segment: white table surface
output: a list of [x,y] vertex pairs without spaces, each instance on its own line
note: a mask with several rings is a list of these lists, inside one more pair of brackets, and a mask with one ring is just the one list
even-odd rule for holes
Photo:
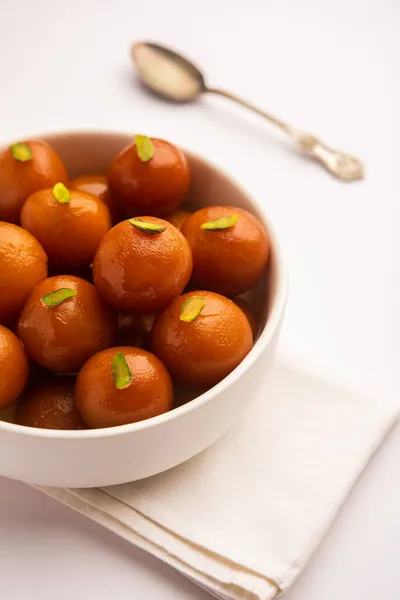
[[[398,75],[400,51],[400,8],[396,0],[339,0],[329,3],[318,0],[205,0],[198,2],[171,0],[40,0],[0,1],[0,143],[50,130],[96,128],[140,131],[176,141],[208,156],[237,176],[265,205],[280,230],[291,265],[291,295],[282,341],[282,351],[301,353],[308,361],[319,363],[384,403],[399,398],[400,386],[394,374],[399,365],[400,313],[399,257],[400,191],[395,162],[398,157],[400,90]],[[155,600],[204,599],[209,596],[157,561],[60,505],[19,483],[0,479],[0,568],[2,597],[68,600],[94,598],[98,600],[144,598]],[[368,468],[311,563],[287,595],[288,600],[379,599],[394,600],[400,598],[400,431],[397,427]],[[367,165],[367,181],[349,185],[338,183],[316,166],[299,158],[272,127],[224,102],[210,97],[197,104],[182,106],[166,105],[144,94],[133,79],[128,53],[129,42],[147,37],[183,49],[207,70],[210,82],[230,89],[324,138],[333,145],[362,156]]]

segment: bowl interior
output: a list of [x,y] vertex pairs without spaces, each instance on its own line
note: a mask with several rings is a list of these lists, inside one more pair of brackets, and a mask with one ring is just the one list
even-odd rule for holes
[[[210,205],[229,205],[244,208],[262,220],[269,234],[271,242],[271,254],[268,268],[264,276],[251,291],[244,296],[252,306],[260,324],[260,336],[265,327],[269,313],[273,310],[279,289],[279,282],[282,275],[278,267],[278,255],[275,236],[261,208],[254,203],[243,189],[215,165],[193,153],[184,150],[191,168],[192,180],[187,203],[195,208]],[[39,136],[50,144],[62,158],[71,179],[80,175],[100,173],[106,174],[113,159],[125,146],[132,142],[133,134],[108,132],[73,132]],[[175,392],[176,399],[175,406],[183,404],[201,394],[204,390],[181,389],[177,388]],[[1,420],[12,421],[13,409],[9,408],[0,415]]]

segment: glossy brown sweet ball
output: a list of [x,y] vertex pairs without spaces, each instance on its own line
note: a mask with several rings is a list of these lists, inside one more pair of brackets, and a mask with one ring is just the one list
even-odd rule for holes
[[70,181],[68,187],[71,189],[77,190],[92,194],[99,198],[108,206],[110,196],[107,177],[101,174],[93,174],[91,175],[84,175],[76,178]]
[[110,212],[112,222],[116,224],[118,222],[123,218],[121,209],[114,200],[110,192],[107,176],[100,174],[92,174],[78,177],[70,181],[69,186],[70,189],[76,190],[94,195],[104,202],[107,206]]
[[182,151],[172,144],[164,140],[142,136],[135,136],[135,142],[124,149],[115,159],[111,165],[108,176],[111,193],[125,210],[132,216],[147,214],[161,216],[173,211],[182,202],[188,191],[190,182],[190,170],[185,156]]
[[29,357],[45,368],[58,373],[75,373],[95,353],[113,344],[116,333],[116,319],[110,308],[104,303],[94,286],[86,281],[73,276],[65,275],[50,277],[36,286],[25,305],[18,322],[18,335],[23,342]]
[[75,396],[78,409],[85,423],[92,428],[98,428],[109,427],[131,423],[150,418],[166,412],[172,408],[173,396],[172,382],[167,370],[160,360],[151,353],[141,349],[124,346],[120,346],[102,351],[91,358],[83,367],[78,376],[75,392]]
[[140,348],[144,348],[147,346],[152,327],[156,317],[154,313],[139,315],[129,315],[120,313],[118,316],[118,321],[117,344],[123,346],[132,346]]
[[27,383],[29,375],[29,362],[19,338],[7,328],[0,325],[0,408],[4,408],[14,402],[22,393]]
[[233,302],[225,297],[215,293],[206,291],[195,291],[183,295],[175,299],[156,320],[151,331],[151,349],[164,363],[175,381],[196,387],[207,387],[217,383],[235,369],[252,348],[253,341],[251,327],[242,310]]
[[21,213],[21,225],[36,237],[44,248],[48,256],[50,267],[61,270],[68,270],[84,267],[92,263],[96,251],[102,239],[112,225],[109,211],[106,205],[96,196],[81,191],[69,190],[62,184],[57,183],[54,187],[36,192],[27,199],[23,206]]
[[75,378],[69,377],[54,376],[49,378],[46,382],[26,392],[17,407],[15,418],[15,422],[20,425],[45,429],[68,430],[84,429],[85,426],[76,408],[74,396]]
[[12,324],[18,317],[26,301],[36,284],[45,279],[48,273],[47,256],[42,246],[31,234],[20,227],[10,223],[0,222],[0,323]]
[[180,232],[184,223],[191,214],[189,211],[182,209],[178,209],[174,211],[168,216],[164,218],[166,220],[176,227]]
[[184,236],[171,224],[155,217],[143,217],[124,221],[108,232],[100,244],[93,263],[93,272],[95,285],[105,300],[120,312],[145,314],[161,310],[174,298],[180,294],[190,279],[192,268],[192,257],[190,248]]
[[255,312],[249,302],[239,297],[237,297],[232,300],[239,306],[246,316],[252,329],[253,341],[255,341],[258,336],[259,331],[260,327],[259,322],[256,316]]
[[20,212],[23,204],[28,197],[38,190],[52,186],[59,181],[66,183],[68,179],[66,170],[60,158],[52,148],[46,142],[39,140],[31,140],[14,144],[0,152],[0,219],[9,222],[19,224],[20,220]]
[[269,241],[267,233],[261,222],[249,212],[239,208],[224,206],[210,206],[197,211],[188,218],[183,225],[182,232],[187,239],[191,247],[193,255],[193,271],[192,280],[195,285],[229,296],[239,295],[252,288],[261,276],[267,265],[269,254]]

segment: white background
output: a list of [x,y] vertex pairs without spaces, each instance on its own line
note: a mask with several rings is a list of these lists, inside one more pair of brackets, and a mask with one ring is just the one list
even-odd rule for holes
[[[291,266],[290,300],[282,341],[282,352],[293,352],[321,365],[385,403],[399,398],[400,386],[394,372],[399,369],[400,309],[400,188],[395,161],[399,161],[400,61],[400,7],[396,0],[341,0],[327,3],[320,0],[205,0],[201,1],[177,0],[0,0],[0,143],[51,130],[103,128],[136,131],[168,138],[208,156],[231,172],[264,204],[280,230]],[[54,599],[204,599],[207,595],[163,565],[53,501],[20,484],[0,479],[0,587],[2,597]],[[365,473],[315,557],[286,597],[290,600],[371,600],[377,597],[392,600],[400,598],[400,431],[397,427]],[[205,68],[210,83],[233,90],[334,145],[361,156],[367,164],[367,179],[364,183],[340,184],[312,163],[299,158],[279,132],[229,103],[210,97],[194,105],[171,106],[144,94],[133,78],[128,52],[131,41],[151,38],[182,50]]]

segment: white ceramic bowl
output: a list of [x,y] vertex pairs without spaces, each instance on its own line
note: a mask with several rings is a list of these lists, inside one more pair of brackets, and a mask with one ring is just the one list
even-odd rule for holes
[[[207,392],[166,414],[137,423],[105,429],[77,431],[62,431],[34,429],[0,421],[0,474],[29,483],[39,485],[71,487],[88,487],[114,485],[147,477],[161,472],[182,463],[211,445],[233,425],[239,421],[265,376],[273,357],[285,308],[287,290],[286,273],[280,245],[272,225],[257,202],[226,174],[205,159],[185,150],[192,172],[191,201],[197,205],[226,204],[245,208],[262,220],[269,234],[272,250],[268,271],[254,293],[262,323],[263,330],[253,349],[238,367],[226,378]],[[105,132],[79,132],[37,136],[48,141],[61,156],[71,177],[89,173],[105,172],[113,157],[132,140],[132,134]]]

